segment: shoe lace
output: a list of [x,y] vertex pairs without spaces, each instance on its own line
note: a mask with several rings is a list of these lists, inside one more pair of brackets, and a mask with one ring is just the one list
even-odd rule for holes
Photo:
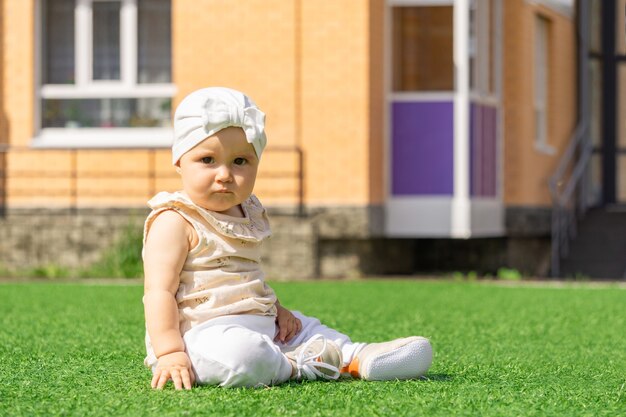
[[[319,360],[327,348],[327,340],[322,335],[318,334],[310,338],[302,347],[296,356],[295,360],[297,371],[297,376],[300,380],[303,376],[309,380],[316,380],[319,376],[319,378],[335,380],[339,378],[340,374],[339,369],[334,366]],[[321,339],[323,342],[322,349],[320,349],[318,353],[308,351],[313,343]],[[321,368],[331,372],[329,374],[320,371]]]

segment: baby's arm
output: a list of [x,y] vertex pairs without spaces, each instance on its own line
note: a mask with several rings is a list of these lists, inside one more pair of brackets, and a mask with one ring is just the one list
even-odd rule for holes
[[195,237],[194,229],[175,211],[165,211],[157,216],[153,222],[148,234],[144,250],[144,272],[145,276],[144,293],[144,307],[147,328],[158,363],[151,384],[152,388],[163,388],[169,379],[173,381],[176,389],[190,389],[194,381],[194,376],[189,358],[185,351],[185,345],[180,333],[178,308],[175,296],[179,285],[179,276],[191,244]]

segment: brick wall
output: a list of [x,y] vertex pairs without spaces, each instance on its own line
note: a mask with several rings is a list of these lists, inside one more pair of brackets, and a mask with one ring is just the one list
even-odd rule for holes
[[[344,0],[321,2],[310,0],[250,0],[239,2],[211,0],[172,0],[172,52],[173,82],[178,88],[174,105],[192,90],[211,85],[230,86],[249,93],[267,114],[268,146],[298,146],[303,149],[305,172],[304,196],[308,204],[364,205],[381,202],[383,197],[382,110],[383,101],[382,76],[382,20],[383,0]],[[13,146],[29,147],[33,138],[37,105],[35,80],[36,46],[35,0],[1,2],[3,19],[2,34],[3,77],[0,102],[7,103],[2,141]],[[24,198],[23,190],[43,182],[57,194],[67,194],[68,182],[62,173],[70,169],[67,153],[49,151],[44,158],[42,152],[8,154],[5,194],[8,207],[32,207],[59,203],[43,193],[37,198]],[[137,152],[100,152],[79,151],[79,169],[103,172],[113,167],[125,167],[125,171],[142,170],[146,159]],[[128,201],[129,192],[109,200],[93,199],[84,204],[95,207],[140,205],[140,202]],[[41,166],[56,167],[58,172],[53,177],[42,173],[22,178],[19,172]],[[297,198],[293,193],[283,197],[269,196],[275,203],[293,204]],[[159,169],[171,169],[165,149],[159,156]],[[134,177],[121,175],[111,181],[133,185]],[[278,170],[289,167],[290,161],[272,160],[271,165]],[[81,178],[83,188],[103,186]],[[159,185],[160,189],[173,189],[168,183]],[[267,169],[261,166],[261,178]]]
[[[504,197],[506,206],[550,206],[548,182],[556,167],[559,157],[567,145],[576,123],[576,56],[575,23],[572,17],[566,16],[542,5],[524,0],[503,0],[505,22],[503,38],[504,68],[503,90],[504,106]],[[534,76],[535,18],[537,14],[549,20],[549,43],[548,144],[555,149],[554,155],[535,149],[534,88]]]
[[372,109],[379,110],[372,102],[382,100],[382,74],[379,70],[382,62],[382,38],[376,35],[380,30],[383,1],[351,0],[323,1],[297,0],[293,1],[267,0],[232,2],[209,0],[178,0],[173,2],[173,55],[174,81],[180,91],[177,101],[193,90],[207,85],[224,85],[245,91],[254,98],[267,115],[268,145],[286,145],[303,147],[305,158],[305,198],[308,204],[367,204],[381,199],[382,147],[382,112],[369,117]]

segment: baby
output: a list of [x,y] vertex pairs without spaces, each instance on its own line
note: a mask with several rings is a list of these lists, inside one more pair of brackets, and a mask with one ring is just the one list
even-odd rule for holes
[[374,380],[383,380],[416,378],[426,373],[432,361],[432,347],[427,339],[415,336],[382,343],[353,343],[349,337],[321,324],[319,320],[285,308],[279,302],[273,290],[265,283],[260,264],[260,244],[271,235],[267,214],[258,199],[252,194],[262,153],[266,145],[265,114],[243,93],[227,88],[205,88],[191,93],[178,106],[174,119],[175,140],[172,148],[173,162],[182,179],[182,191],[173,193],[161,192],[148,202],[152,210],[145,223],[143,256],[145,277],[144,301],[146,326],[146,364],[153,372],[151,387],[161,389],[171,379],[176,389],[190,389],[194,383],[218,385],[226,387],[255,387],[279,384],[289,380],[337,379],[342,376]]

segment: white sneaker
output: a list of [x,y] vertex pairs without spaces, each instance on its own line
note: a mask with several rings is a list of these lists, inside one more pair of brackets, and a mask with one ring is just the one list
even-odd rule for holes
[[412,336],[381,343],[375,343],[367,344],[356,356],[349,365],[342,369],[342,373],[366,380],[400,380],[417,378],[424,375],[428,370],[432,362],[433,350],[429,340],[423,337]]
[[338,379],[340,375],[339,369],[342,364],[342,353],[338,346],[333,342],[325,338],[321,335],[317,334],[309,339],[307,342],[299,346],[292,351],[286,352],[285,354],[296,372],[293,379],[300,380],[304,379],[309,380],[323,379],[334,380]]

